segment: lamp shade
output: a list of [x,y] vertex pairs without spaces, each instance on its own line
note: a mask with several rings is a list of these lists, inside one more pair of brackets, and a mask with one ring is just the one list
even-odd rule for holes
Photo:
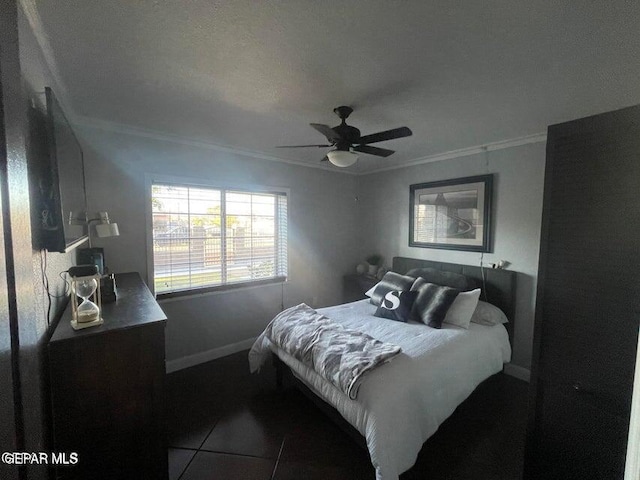
[[95,226],[97,235],[99,237],[104,237],[119,236],[119,231],[117,223],[109,223],[107,224],[98,224]]
[[358,160],[358,155],[352,152],[343,150],[335,150],[328,152],[327,156],[330,162],[334,165],[338,167],[348,167],[354,164]]

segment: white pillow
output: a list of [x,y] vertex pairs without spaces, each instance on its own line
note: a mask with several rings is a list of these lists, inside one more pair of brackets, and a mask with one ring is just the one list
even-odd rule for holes
[[465,329],[468,329],[473,314],[478,304],[481,291],[479,288],[471,291],[461,292],[458,294],[448,310],[443,322],[459,326]]
[[475,311],[472,316],[471,321],[475,323],[490,326],[508,323],[508,320],[504,312],[497,307],[489,303],[483,301],[479,301]]
[[373,296],[373,293],[377,287],[380,283],[381,282],[378,282],[366,292],[365,293],[366,296],[370,298]]

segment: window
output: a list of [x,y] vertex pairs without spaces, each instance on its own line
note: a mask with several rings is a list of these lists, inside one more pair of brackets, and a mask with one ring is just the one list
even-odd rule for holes
[[154,282],[156,295],[227,285],[278,279],[283,281],[287,275],[287,194],[282,192],[241,191],[233,189],[222,189],[188,185],[151,182],[151,203]]

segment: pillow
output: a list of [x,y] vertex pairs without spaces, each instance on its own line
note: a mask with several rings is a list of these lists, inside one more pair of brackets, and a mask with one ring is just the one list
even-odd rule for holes
[[370,303],[379,306],[387,293],[391,291],[409,291],[416,278],[398,274],[394,272],[387,272],[382,279],[377,285],[370,299]]
[[468,292],[460,292],[457,296],[447,312],[443,322],[461,327],[465,329],[468,329],[473,314],[477,307],[481,291],[479,288]]
[[491,304],[480,300],[471,318],[471,322],[483,325],[492,326],[494,325],[508,323],[508,319],[502,310]]
[[365,296],[371,298],[375,290],[379,284],[381,282],[378,282],[366,292],[365,291]]
[[434,328],[440,328],[449,309],[459,293],[459,290],[450,287],[442,286],[424,282],[424,279],[417,279],[410,290],[418,292],[411,314],[411,318]]
[[418,294],[418,291],[390,291],[383,298],[374,315],[378,317],[402,322],[406,322],[409,318],[413,305]]
[[475,282],[470,281],[470,279],[464,275],[452,272],[444,271],[433,268],[415,268],[407,272],[406,275],[416,277],[423,277],[427,282],[442,286],[446,286],[457,289],[462,291],[471,289],[475,287]]

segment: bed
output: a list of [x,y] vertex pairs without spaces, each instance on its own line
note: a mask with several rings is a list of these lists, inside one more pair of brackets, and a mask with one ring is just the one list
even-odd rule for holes
[[420,323],[402,323],[372,316],[377,307],[366,300],[319,309],[318,312],[349,329],[361,331],[376,339],[401,347],[402,353],[366,374],[359,387],[357,398],[352,399],[313,370],[262,336],[257,339],[250,353],[250,363],[254,371],[273,351],[281,375],[283,366],[292,373],[304,392],[311,393],[331,416],[348,425],[347,432],[368,449],[378,480],[397,480],[400,474],[413,465],[423,444],[483,380],[501,371],[511,356],[510,339],[512,335],[515,287],[515,272],[397,257],[393,261],[393,271],[403,274],[414,268],[430,268],[462,274],[482,285],[484,299],[500,308],[510,320],[509,324],[489,326],[471,323],[467,329],[444,323],[441,329],[434,329]]

